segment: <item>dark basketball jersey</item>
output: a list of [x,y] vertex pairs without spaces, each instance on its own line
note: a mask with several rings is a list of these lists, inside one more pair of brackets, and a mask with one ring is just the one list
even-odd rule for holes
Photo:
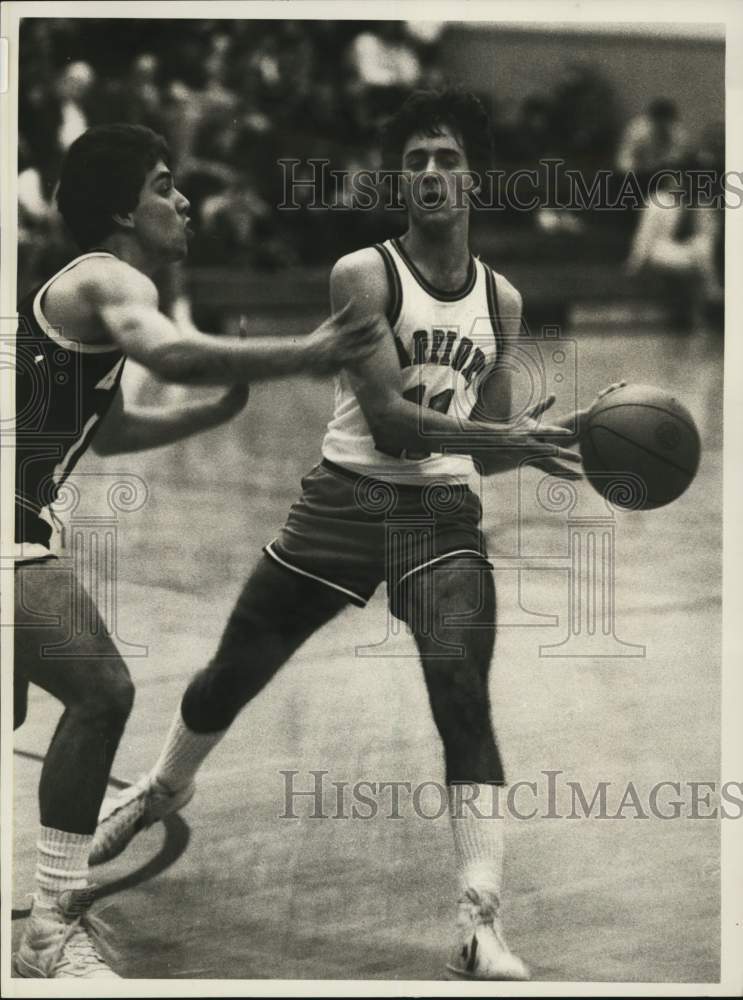
[[113,255],[96,251],[75,259],[24,298],[18,307],[19,319],[16,343],[16,452],[15,475],[15,542],[49,546],[52,527],[40,515],[41,510],[54,502],[62,485],[90,443],[119,386],[125,358],[121,351],[108,345],[86,344],[67,338],[64,330],[51,327],[43,314],[43,298],[50,285],[62,274],[89,258]]

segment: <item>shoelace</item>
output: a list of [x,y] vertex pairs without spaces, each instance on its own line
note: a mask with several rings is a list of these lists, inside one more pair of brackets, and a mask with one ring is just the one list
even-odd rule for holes
[[146,777],[144,776],[122,790],[114,801],[115,805],[107,817],[108,821],[117,816],[125,809],[129,810],[134,808],[136,817],[144,815],[146,810],[146,795],[141,794],[146,790]]
[[465,891],[465,895],[474,908],[473,918],[477,924],[495,925],[498,914],[499,906],[497,899],[483,898],[475,889],[469,888]]
[[59,533],[60,539],[60,544],[62,549],[65,549],[66,545],[66,529],[64,524],[54,510],[53,506],[50,505],[48,508],[53,524]]
[[498,917],[499,907],[499,901],[494,897],[483,897],[475,889],[469,888],[464,893],[472,908],[468,913],[475,926],[485,926],[492,931],[496,939],[503,949],[508,950],[501,928]]
[[[104,934],[109,930],[108,926],[101,920],[88,914],[82,914],[67,926],[61,937],[54,969],[63,970],[82,976],[96,968],[109,970],[109,966],[98,950]],[[82,971],[76,973],[77,968]]]

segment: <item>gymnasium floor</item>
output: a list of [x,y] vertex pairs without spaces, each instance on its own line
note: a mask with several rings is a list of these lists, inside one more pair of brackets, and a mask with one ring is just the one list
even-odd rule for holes
[[[402,800],[401,819],[313,819],[300,801],[297,819],[280,819],[285,794],[281,770],[297,770],[297,787],[311,787],[310,769],[328,770],[327,781],[443,780],[442,759],[411,642],[403,633],[384,644],[387,618],[382,590],[366,610],[352,609],[314,638],[244,714],[206,764],[197,797],[179,818],[144,833],[124,856],[99,870],[103,917],[114,928],[122,974],[129,977],[442,979],[451,937],[455,883],[448,821],[417,818]],[[630,780],[644,797],[656,781],[716,781],[719,773],[722,369],[720,338],[702,332],[686,338],[615,328],[581,332],[577,341],[580,403],[617,378],[664,385],[686,402],[700,424],[705,449],[698,478],[686,495],[665,510],[616,515],[616,634],[623,643],[645,645],[645,657],[557,658],[540,655],[540,646],[559,643],[567,633],[566,517],[522,508],[520,551],[516,512],[539,476],[528,472],[519,497],[516,474],[493,478],[484,485],[485,527],[498,568],[501,630],[491,679],[495,721],[510,778],[545,783],[542,770],[556,770],[590,790],[605,779],[614,808]],[[297,494],[300,475],[314,463],[331,401],[331,384],[299,380],[254,388],[248,409],[233,424],[166,451],[85,462],[87,501],[96,514],[115,473],[141,476],[149,497],[142,509],[118,515],[118,630],[139,694],[114,768],[115,778],[130,781],[153,763],[187,678],[209,658],[242,580]],[[719,977],[719,821],[651,819],[552,819],[510,820],[505,919],[508,938],[541,980],[714,982]],[[21,915],[32,887],[38,764],[59,713],[51,698],[34,690],[26,724],[17,734],[14,905]],[[172,397],[182,390],[139,384],[143,402]],[[534,557],[532,569],[515,570],[516,554]],[[335,797],[328,783],[327,814],[333,816]],[[589,513],[596,501],[579,487]]]

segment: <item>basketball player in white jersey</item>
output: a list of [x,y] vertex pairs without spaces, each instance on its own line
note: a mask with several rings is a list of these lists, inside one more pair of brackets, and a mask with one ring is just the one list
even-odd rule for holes
[[[16,349],[15,725],[23,723],[29,682],[36,684],[57,698],[65,708],[44,760],[39,789],[40,819],[34,904],[14,965],[18,976],[39,978],[112,977],[86,912],[93,898],[88,879],[88,854],[114,756],[133,701],[130,677],[91,599],[68,566],[55,557],[52,526],[46,512],[91,441],[103,452],[132,451],[166,444],[228,420],[246,404],[248,380],[301,371],[323,373],[364,356],[374,346],[374,323],[335,316],[304,338],[216,338],[193,331],[182,335],[158,309],[153,274],[187,254],[189,201],[175,188],[165,141],[145,127],[116,125],[91,128],[70,147],[63,167],[58,196],[59,210],[84,252],[20,302]],[[127,354],[167,380],[230,387],[219,399],[157,410],[125,409],[118,386]],[[107,422],[98,436],[99,425],[108,411]]]
[[[331,297],[335,309],[353,300],[358,317],[383,313],[385,334],[368,359],[347,368],[338,378],[335,410],[323,443],[323,460],[302,482],[303,491],[278,537],[271,541],[238,600],[213,661],[188,685],[159,760],[150,774],[119,796],[100,820],[90,861],[115,857],[137,831],[185,804],[193,794],[195,772],[241,710],[312,633],[350,604],[365,605],[379,584],[386,581],[391,613],[409,624],[417,644],[434,719],[442,740],[461,890],[457,942],[448,968],[457,976],[482,979],[526,979],[529,970],[503,941],[499,913],[502,888],[503,819],[496,819],[493,798],[505,778],[490,719],[488,676],[495,639],[495,590],[480,524],[481,504],[468,484],[474,473],[473,453],[486,475],[510,469],[526,461],[557,475],[575,476],[578,455],[555,443],[570,440],[577,413],[550,427],[538,427],[537,419],[553,400],[539,402],[519,421],[512,417],[509,353],[520,330],[521,297],[506,279],[472,256],[469,247],[469,204],[459,196],[466,172],[487,166],[490,127],[481,105],[471,94],[414,94],[388,125],[386,151],[403,167],[409,226],[403,237],[342,257],[331,274]],[[465,807],[462,799],[476,799],[477,810]]]

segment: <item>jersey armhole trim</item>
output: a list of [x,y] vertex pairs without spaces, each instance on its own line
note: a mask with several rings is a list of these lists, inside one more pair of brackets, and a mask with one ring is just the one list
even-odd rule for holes
[[375,244],[374,248],[381,254],[384,264],[390,293],[390,302],[387,312],[387,318],[393,330],[399,318],[402,307],[402,287],[400,277],[389,250],[382,244]]
[[491,268],[484,263],[486,279],[486,290],[490,319],[496,343],[496,366],[501,360],[504,352],[505,340],[499,306],[495,276]]
[[49,279],[38,291],[33,299],[32,306],[35,320],[42,331],[48,338],[61,347],[71,351],[82,353],[121,353],[120,348],[110,343],[102,344],[70,340],[62,335],[60,329],[50,324],[44,315],[41,304],[44,295],[56,279],[84,260],[94,257],[110,256],[115,257],[111,252],[102,251],[92,251],[75,258],[53,275]]

